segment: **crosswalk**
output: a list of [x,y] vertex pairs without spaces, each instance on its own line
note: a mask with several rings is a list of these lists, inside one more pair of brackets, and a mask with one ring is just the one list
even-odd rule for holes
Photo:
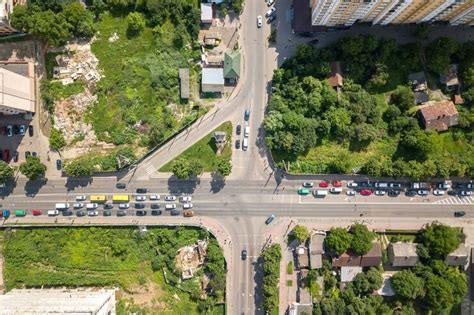
[[151,164],[149,165],[145,168],[146,173],[150,175],[156,172],[156,168],[152,165]]
[[474,196],[461,197],[457,196],[454,196],[447,198],[433,202],[436,204],[474,204]]

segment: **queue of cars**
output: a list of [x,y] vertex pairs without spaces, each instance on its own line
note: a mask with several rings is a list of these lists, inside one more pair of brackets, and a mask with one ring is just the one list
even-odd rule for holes
[[[266,11],[265,16],[267,19],[267,23],[269,23],[269,24],[274,21],[277,17],[276,12],[276,7],[273,6],[275,2],[275,0],[265,0],[265,2],[269,8],[267,12]],[[260,15],[258,15],[257,18],[257,26],[258,28],[262,27],[263,23],[263,17]]]

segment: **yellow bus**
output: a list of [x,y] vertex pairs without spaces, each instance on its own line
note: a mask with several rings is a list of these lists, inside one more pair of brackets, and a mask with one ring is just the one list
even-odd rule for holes
[[107,197],[104,195],[91,195],[90,197],[90,201],[93,203],[105,203],[107,201]]
[[125,203],[129,202],[130,198],[129,199],[129,195],[113,195],[112,199],[114,203]]

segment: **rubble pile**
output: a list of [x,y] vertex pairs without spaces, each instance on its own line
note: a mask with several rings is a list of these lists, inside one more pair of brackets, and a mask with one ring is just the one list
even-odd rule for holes
[[176,266],[181,272],[182,279],[184,280],[192,278],[194,273],[204,262],[206,254],[207,245],[207,241],[203,240],[198,240],[195,244],[178,249],[176,259]]
[[79,79],[83,79],[88,85],[100,80],[101,77],[97,69],[98,60],[92,53],[89,45],[85,45],[88,49],[82,49],[77,51],[73,54],[69,53],[64,55],[62,54],[55,57],[58,66],[53,68],[53,78],[61,81],[63,85],[70,84]]

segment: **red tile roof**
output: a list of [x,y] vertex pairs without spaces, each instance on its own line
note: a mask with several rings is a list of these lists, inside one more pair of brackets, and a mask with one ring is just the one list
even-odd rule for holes
[[328,79],[329,83],[332,87],[339,87],[343,86],[343,78],[341,74],[340,63],[341,62],[332,62],[331,65],[331,73]]
[[456,107],[452,101],[443,101],[439,102],[431,101],[422,106],[420,106],[419,113],[423,122],[425,129],[430,129],[440,131],[446,130],[450,127],[458,124],[458,113]]

